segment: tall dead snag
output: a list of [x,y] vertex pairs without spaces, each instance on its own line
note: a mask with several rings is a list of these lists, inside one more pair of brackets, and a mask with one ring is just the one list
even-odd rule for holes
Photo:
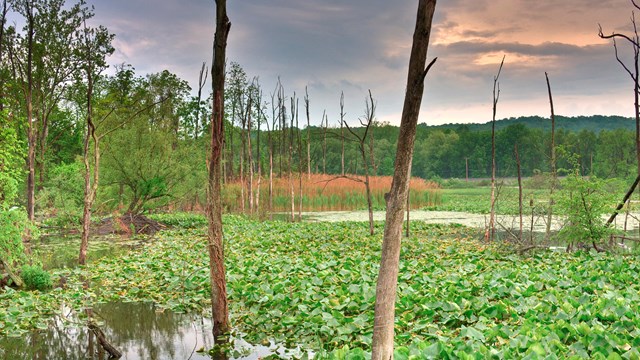
[[364,129],[364,134],[361,136],[351,129],[345,121],[345,126],[352,136],[358,140],[358,147],[362,157],[365,178],[364,182],[366,193],[368,207],[369,223],[370,235],[374,235],[373,207],[372,202],[369,178],[369,166],[366,154],[366,149],[367,137],[369,133],[371,125],[375,116],[375,104],[370,89],[369,92],[369,98],[366,102],[365,119],[360,119],[360,123]]
[[201,110],[202,90],[204,88],[207,78],[208,74],[208,67],[206,66],[206,62],[203,62],[201,69],[199,73],[198,83],[197,102],[197,106],[195,122],[194,133],[194,139],[198,139],[200,131],[199,126],[201,120],[200,118]]
[[521,166],[520,157],[519,155],[517,143],[514,146],[514,152],[516,160],[517,172],[518,183],[519,203],[519,232],[518,241],[522,241],[523,237],[523,189],[522,185]]
[[257,142],[256,148],[257,165],[257,176],[258,176],[255,193],[255,199],[254,204],[256,213],[260,213],[260,190],[262,178],[262,164],[260,140],[261,128],[262,120],[267,121],[262,110],[262,89],[261,91],[258,83],[258,88],[256,106],[256,116],[257,130],[256,134]]
[[252,152],[251,137],[251,129],[252,121],[251,116],[252,112],[253,92],[252,88],[253,83],[249,90],[246,113],[246,140],[247,162],[249,173],[249,177],[247,183],[247,195],[249,202],[249,210],[250,214],[253,214],[254,209],[253,186],[254,168]]
[[494,76],[493,95],[492,127],[491,138],[492,167],[491,180],[490,210],[490,215],[489,226],[485,235],[485,240],[493,240],[495,235],[495,213],[496,191],[496,162],[495,139],[495,125],[497,108],[500,92],[498,80],[504,63],[505,58],[504,55],[496,76]]
[[289,135],[288,174],[288,178],[290,190],[291,208],[291,221],[294,222],[295,220],[295,196],[293,176],[292,170],[293,164],[293,148],[294,136],[293,132],[294,126],[294,122],[297,112],[297,107],[296,96],[295,91],[291,100],[291,119]]
[[266,122],[267,126],[268,137],[269,157],[269,184],[268,197],[269,195],[268,204],[268,210],[270,218],[272,218],[273,200],[273,166],[274,148],[273,137],[275,132],[277,121],[275,97],[276,92],[280,92],[278,91],[279,82],[271,96],[272,122],[271,130],[269,127],[269,121]]
[[231,25],[226,10],[226,0],[216,0],[216,28],[213,49],[213,62],[211,71],[212,79],[213,101],[210,151],[208,165],[208,195],[207,199],[208,235],[209,271],[211,286],[211,298],[213,329],[213,335],[217,338],[229,331],[229,327],[224,258],[221,189],[221,154],[224,144],[224,125],[223,121],[224,111],[225,65],[227,39]]
[[323,113],[324,126],[323,127],[323,143],[322,147],[323,157],[322,161],[323,163],[323,174],[326,174],[326,157],[327,143],[328,121],[328,117],[326,114],[326,110],[324,110]]
[[435,10],[436,0],[419,0],[417,18],[409,64],[407,84],[396,154],[394,174],[390,191],[385,197],[387,204],[386,216],[380,266],[376,289],[375,317],[372,344],[372,360],[386,360],[393,359],[395,305],[403,220],[415,139],[416,129],[424,87],[424,80],[435,59],[425,68],[433,15]]
[[[604,35],[601,27],[599,24],[599,37],[603,39],[612,39],[614,47],[615,55],[617,61],[624,69],[628,73],[632,80],[634,85],[634,110],[636,122],[636,152],[638,175],[640,175],[640,82],[639,78],[640,58],[640,38],[634,12],[632,12],[631,20],[634,31],[632,35],[628,35],[620,33],[613,33],[610,35]],[[616,39],[622,39],[626,41],[632,46],[633,52],[633,71],[620,59],[618,51]],[[640,10],[640,5],[637,4],[635,0],[631,0],[632,4],[636,9]]]
[[305,87],[305,106],[307,122],[307,179],[310,180],[311,169],[310,152],[311,135],[309,107],[309,97],[307,87]]
[[341,175],[344,176],[345,174],[345,151],[344,128],[344,94],[345,93],[341,92],[340,105],[340,124],[341,146]]
[[551,163],[551,178],[550,195],[547,216],[546,229],[545,236],[545,240],[549,240],[550,236],[552,216],[553,216],[553,208],[554,202],[553,197],[555,189],[557,186],[557,172],[556,163],[555,140],[555,114],[552,94],[548,75],[545,71],[545,75],[547,84],[550,107],[551,115],[551,155],[550,159]]
[[[296,111],[296,127],[297,133],[298,155],[298,170],[299,190],[298,220],[302,222],[302,216],[303,194],[303,184],[302,177],[303,172],[302,170],[303,166],[302,149],[302,145],[301,130],[299,124],[298,111]],[[305,103],[307,103],[307,99],[305,95]],[[308,105],[307,107],[307,113],[308,111]],[[295,107],[298,108],[298,106]]]

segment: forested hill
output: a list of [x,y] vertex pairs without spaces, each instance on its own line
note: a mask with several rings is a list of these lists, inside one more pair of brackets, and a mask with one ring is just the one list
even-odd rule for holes
[[[628,118],[620,116],[610,116],[595,115],[591,116],[580,116],[574,117],[556,116],[556,129],[562,129],[574,132],[579,132],[582,130],[588,130],[597,133],[603,130],[625,129],[630,130],[635,130],[635,122],[633,118]],[[500,130],[515,124],[522,124],[530,128],[540,129],[547,131],[551,131],[551,123],[549,117],[545,118],[538,116],[523,116],[523,117],[503,119],[496,121],[496,130]],[[491,121],[483,124],[448,124],[433,126],[424,123],[420,125],[438,129],[456,129],[462,126],[466,127],[472,131],[478,131],[491,130]]]

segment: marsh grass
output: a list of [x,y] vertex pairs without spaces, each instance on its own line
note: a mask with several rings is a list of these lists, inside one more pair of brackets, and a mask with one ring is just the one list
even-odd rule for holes
[[[303,211],[324,211],[357,210],[366,209],[367,205],[364,183],[364,176],[348,175],[349,178],[361,180],[356,181],[331,175],[312,174],[309,179],[305,173],[302,177],[303,189]],[[436,183],[413,177],[411,181],[411,208],[419,208],[440,204],[440,189]],[[274,182],[272,211],[277,212],[290,211],[291,205],[289,180],[285,178],[276,178]],[[384,194],[390,190],[392,177],[388,176],[371,176],[370,182],[374,210],[385,210]],[[239,212],[241,208],[241,182],[226,183],[223,190],[223,202],[227,212]],[[261,181],[260,190],[260,211],[266,211],[268,207],[268,197],[269,187],[268,178]],[[294,186],[296,209],[299,203],[299,177],[294,175]],[[253,187],[258,187],[256,179]],[[248,210],[248,205],[244,205]],[[247,195],[245,187],[245,196]]]

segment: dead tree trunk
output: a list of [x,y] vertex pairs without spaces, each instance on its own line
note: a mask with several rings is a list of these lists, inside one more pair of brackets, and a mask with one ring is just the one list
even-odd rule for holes
[[372,360],[388,360],[393,359],[393,348],[396,293],[403,220],[406,203],[408,185],[414,147],[416,128],[424,87],[424,80],[430,68],[434,63],[435,59],[425,68],[433,15],[435,10],[436,0],[419,0],[417,19],[409,65],[407,85],[398,141],[394,174],[390,192],[385,196],[387,204],[386,217],[379,274],[377,282],[374,324],[372,344]]
[[362,137],[352,130],[345,121],[345,126],[347,129],[358,142],[358,148],[362,156],[365,180],[364,182],[366,193],[368,208],[370,235],[374,235],[373,207],[370,187],[369,172],[369,165],[367,160],[366,151],[367,136],[368,136],[371,125],[375,116],[375,104],[369,89],[369,98],[366,103],[365,120],[360,119],[360,123],[364,128],[364,133]]
[[247,158],[249,174],[249,178],[247,184],[247,195],[249,202],[249,210],[250,214],[253,214],[254,209],[253,186],[254,168],[252,152],[251,137],[251,110],[253,98],[252,99],[252,94],[250,91],[247,105],[246,116],[247,132],[246,136],[247,152]]
[[344,130],[344,94],[345,93],[341,92],[340,107],[340,121],[341,143],[341,175],[344,176],[345,174],[345,153]]
[[323,111],[323,116],[324,124],[325,124],[323,128],[323,145],[322,149],[323,153],[323,174],[327,175],[326,168],[326,156],[327,144],[326,139],[327,141],[328,122],[328,118],[326,115],[326,111],[327,110]]
[[208,74],[208,69],[205,62],[203,62],[199,75],[198,85],[197,102],[197,107],[194,128],[194,139],[198,139],[200,130],[199,126],[200,122],[200,112],[201,114],[200,107],[201,102],[202,90],[206,82]]
[[[303,194],[303,183],[302,178],[303,170],[302,145],[301,130],[299,126],[298,109],[298,102],[296,105],[296,126],[298,149],[298,170],[299,192],[298,217],[298,221],[302,221],[302,216]],[[305,103],[307,103],[307,100],[305,96]],[[307,110],[308,112],[308,105]]]
[[289,185],[290,189],[291,209],[291,221],[294,222],[295,220],[295,196],[293,176],[292,168],[293,166],[293,149],[294,133],[293,135],[295,113],[297,112],[295,91],[291,100],[291,122],[289,130],[289,141],[288,174]]
[[[99,140],[95,132],[95,126],[93,122],[93,109],[92,105],[93,91],[93,78],[91,71],[87,71],[87,92],[86,96],[87,104],[87,132],[84,139],[83,160],[85,170],[84,175],[84,202],[82,226],[81,244],[78,261],[79,265],[85,265],[87,252],[91,218],[91,211],[97,190],[99,178],[99,167],[100,157]],[[93,141],[94,148],[93,153],[94,157],[93,184],[91,180],[90,153],[90,141]]]
[[309,98],[307,89],[305,86],[305,104],[307,123],[307,179],[310,180],[311,169],[310,152],[311,135],[310,132],[311,131],[310,126],[309,102]]
[[219,338],[229,330],[228,309],[227,300],[224,255],[221,193],[221,154],[223,150],[224,136],[224,95],[226,50],[227,40],[231,24],[226,11],[226,0],[216,0],[216,28],[213,47],[214,57],[212,67],[212,77],[213,99],[210,154],[208,164],[208,200],[207,204],[208,232],[209,271],[211,287],[211,300],[214,337]]
[[551,116],[551,177],[550,196],[547,215],[546,229],[545,236],[545,240],[548,241],[550,237],[552,217],[553,215],[553,208],[554,202],[553,198],[555,189],[557,185],[556,155],[555,148],[555,114],[551,89],[548,75],[545,71],[545,75],[547,84]]
[[497,108],[500,92],[498,80],[504,63],[504,56],[503,58],[496,76],[494,77],[493,96],[493,110],[491,140],[492,166],[491,175],[491,187],[490,210],[489,228],[485,234],[485,240],[493,241],[495,234],[495,213],[496,191],[496,165],[495,142],[495,125]]
[[27,82],[25,91],[25,95],[27,118],[27,143],[28,147],[27,162],[27,169],[28,173],[27,180],[27,214],[30,221],[35,221],[35,163],[36,129],[34,128],[33,109],[32,99],[33,97],[33,72],[32,68],[33,62],[34,32],[34,8],[33,4],[27,4],[27,32],[28,42],[26,72]]
[[514,151],[516,160],[517,172],[518,181],[519,199],[519,235],[518,240],[522,242],[523,236],[523,189],[522,185],[521,166],[520,157],[519,155],[517,143],[514,146]]
[[257,146],[256,144],[257,151],[256,155],[257,159],[257,170],[258,176],[255,195],[255,200],[254,204],[256,213],[260,213],[260,190],[262,178],[262,166],[261,149],[260,142],[261,128],[262,120],[267,120],[263,113],[262,108],[262,91],[260,90],[256,104],[256,114],[257,130],[256,134],[257,140]]
[[[613,33],[610,35],[604,35],[601,26],[599,26],[599,37],[603,39],[612,39],[614,47],[615,55],[617,61],[630,76],[634,85],[634,111],[636,123],[636,155],[638,175],[640,175],[640,91],[640,36],[634,15],[633,11],[631,19],[633,28],[633,35],[628,35],[620,33]],[[621,59],[619,55],[616,40],[618,38],[625,40],[632,46],[633,52],[633,72]],[[636,9],[640,10],[640,7],[635,0],[631,0],[632,4]]]
[[275,95],[278,90],[277,86],[276,89],[271,95],[272,121],[272,125],[270,130],[267,122],[268,139],[269,153],[269,177],[268,204],[269,218],[272,219],[273,201],[273,167],[274,149],[273,136],[275,133],[277,123],[276,108],[275,99]]

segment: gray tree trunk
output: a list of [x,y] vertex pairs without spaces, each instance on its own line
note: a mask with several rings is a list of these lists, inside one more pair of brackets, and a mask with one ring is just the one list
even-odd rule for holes
[[227,40],[231,24],[226,12],[226,0],[216,0],[216,28],[214,40],[212,72],[213,104],[211,134],[211,140],[208,175],[208,199],[207,203],[209,270],[211,286],[211,298],[213,329],[213,335],[217,338],[228,332],[229,326],[224,257],[221,191],[221,154],[224,148],[224,125],[223,127],[225,70],[226,50]]
[[380,267],[376,290],[375,317],[372,344],[372,360],[387,360],[393,358],[395,303],[403,220],[406,203],[408,185],[413,153],[417,123],[423,94],[425,77],[433,62],[425,68],[433,15],[435,10],[436,0],[420,0],[418,6],[417,17],[409,65],[407,85],[398,141],[394,174],[390,191],[386,196],[387,207]]

